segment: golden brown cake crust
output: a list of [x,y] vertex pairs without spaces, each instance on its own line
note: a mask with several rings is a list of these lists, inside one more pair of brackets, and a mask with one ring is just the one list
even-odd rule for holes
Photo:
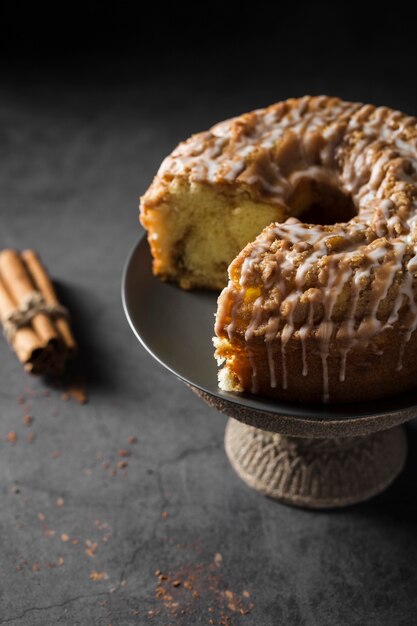
[[[307,98],[282,103],[240,118],[240,135],[256,137],[257,157],[252,159],[252,182],[265,194],[264,172],[269,172],[269,192],[294,215],[300,188],[310,195],[314,184],[337,189],[351,199],[358,215],[345,222],[323,226],[303,223],[294,218],[268,227],[240,253],[229,269],[230,283],[220,296],[216,325],[218,339],[217,358],[226,360],[229,379],[234,378],[235,388],[291,400],[335,402],[372,399],[413,387],[417,347],[415,332],[417,325],[416,282],[417,262],[417,120],[385,107],[346,103],[334,98]],[[227,130],[236,147],[238,122],[233,120]],[[259,115],[265,124],[261,133]],[[247,176],[247,163],[241,172]]]
[[[247,187],[261,199],[282,205],[282,197],[288,184],[285,178],[287,165],[303,157],[299,153],[294,137],[311,131],[305,127],[305,119],[326,131],[329,138],[326,143],[330,143],[349,121],[352,115],[363,108],[361,104],[344,102],[339,99],[325,96],[307,96],[299,99],[291,99],[216,124],[208,131],[197,133],[178,145],[172,153],[163,161],[153,182],[141,200],[142,215],[146,215],[147,209],[160,205],[173,179],[183,179],[204,184]],[[314,141],[303,148],[307,151],[316,151],[319,146],[314,145]],[[337,128],[333,125],[337,118]]]

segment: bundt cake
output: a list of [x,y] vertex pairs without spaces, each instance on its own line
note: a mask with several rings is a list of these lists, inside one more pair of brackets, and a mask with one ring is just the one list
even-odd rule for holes
[[163,163],[151,187],[142,198],[141,219],[148,232],[156,274],[188,288],[198,286],[218,289],[225,286],[225,268],[230,262],[228,283],[219,297],[215,331],[216,357],[221,365],[219,381],[222,390],[242,391],[301,402],[345,402],[375,399],[415,387],[415,365],[417,358],[417,175],[417,119],[386,108],[346,102],[324,96],[293,99],[223,122],[179,145]]

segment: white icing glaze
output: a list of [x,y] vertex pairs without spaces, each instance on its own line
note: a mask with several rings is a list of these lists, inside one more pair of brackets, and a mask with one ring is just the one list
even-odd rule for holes
[[[319,180],[350,194],[358,210],[358,216],[346,223],[327,227],[306,225],[293,218],[269,228],[251,245],[241,267],[239,283],[241,292],[254,283],[262,285],[262,293],[254,303],[253,314],[245,335],[247,343],[263,336],[266,346],[271,387],[277,386],[274,360],[280,349],[282,366],[282,389],[287,387],[287,348],[289,340],[296,334],[301,342],[302,376],[308,376],[307,341],[313,335],[318,341],[322,366],[323,401],[329,401],[328,354],[333,341],[338,347],[340,356],[339,380],[342,384],[349,373],[348,355],[357,345],[365,348],[381,333],[399,325],[402,333],[397,368],[401,369],[404,349],[417,327],[417,304],[415,300],[415,276],[417,269],[417,120],[384,107],[337,102],[330,107],[320,108],[327,101],[316,99],[313,107],[307,97],[288,110],[283,106],[257,111],[249,133],[242,133],[242,147],[235,143],[233,165],[227,150],[227,135],[237,122],[231,119],[222,129],[221,155],[207,169],[207,176],[212,183],[220,167],[226,180],[259,186],[269,199],[285,206],[294,188],[302,178]],[[250,169],[251,157],[258,151],[276,149],[289,133],[293,133],[299,146],[300,157],[294,170],[284,174],[272,155],[267,168]],[[309,289],[309,276],[312,271],[319,279],[323,310],[317,323],[314,318],[315,303],[303,300]],[[181,150],[181,167],[192,179],[199,171],[189,145]],[[347,292],[349,300],[342,319],[334,318],[338,300]],[[280,301],[273,310],[264,307],[270,291],[278,288]],[[235,330],[233,318],[239,311],[239,305],[232,309],[232,319],[227,331],[231,340]],[[296,320],[302,301],[307,308],[301,323]],[[342,239],[340,247],[331,243],[335,236]],[[318,137],[324,138],[324,147],[314,149],[320,143]],[[220,328],[223,312],[219,308],[218,323]],[[379,354],[377,345],[372,343],[373,354]],[[262,261],[265,280],[260,282]],[[271,246],[277,241],[282,244],[271,251]],[[227,289],[233,294],[234,287],[232,281]],[[206,149],[204,160],[211,159]]]

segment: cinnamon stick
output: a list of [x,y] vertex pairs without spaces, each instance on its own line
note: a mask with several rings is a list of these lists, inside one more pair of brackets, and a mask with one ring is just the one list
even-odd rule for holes
[[[32,369],[33,363],[42,351],[42,347],[39,342],[39,339],[29,326],[25,326],[17,329],[12,340],[12,346],[15,351],[17,356],[22,363],[28,364],[29,369]],[[8,292],[2,280],[0,278],[0,319],[4,325],[9,315],[16,310],[17,304],[12,298]]]
[[[0,276],[7,289],[12,296],[16,303],[20,303],[32,293],[36,288],[32,282],[23,262],[20,256],[16,250],[6,249],[0,253]],[[33,329],[40,339],[41,346],[51,343],[58,347],[61,340],[57,331],[54,325],[47,315],[43,313],[38,313],[31,321]]]
[[[22,252],[22,257],[28,269],[34,284],[44,298],[46,303],[51,306],[55,305],[59,305],[59,301],[52,283],[37,253],[32,250],[26,250]],[[68,356],[73,356],[77,350],[76,343],[68,321],[65,317],[59,317],[54,321],[61,337],[64,342],[68,352]]]
[[0,320],[3,324],[6,335],[17,356],[28,372],[35,374],[58,374],[63,372],[67,358],[76,352],[76,342],[50,279],[38,256],[34,251],[28,250],[21,254],[14,250],[5,250],[0,253]]

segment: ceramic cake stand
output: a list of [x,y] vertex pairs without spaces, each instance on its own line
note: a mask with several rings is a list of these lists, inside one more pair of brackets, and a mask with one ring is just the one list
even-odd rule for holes
[[123,278],[122,295],[125,312],[135,335],[154,358],[183,381],[208,404],[229,416],[225,437],[226,452],[235,471],[247,484],[263,494],[292,505],[314,508],[340,507],[365,500],[384,490],[400,472],[404,465],[406,454],[406,440],[404,428],[400,424],[417,415],[417,393],[411,393],[379,402],[338,405],[306,405],[268,400],[251,395],[222,392],[217,385],[217,367],[213,355],[212,340],[217,294],[201,291],[187,292],[152,276],[151,257],[146,239],[142,238],[131,253],[126,265]]

